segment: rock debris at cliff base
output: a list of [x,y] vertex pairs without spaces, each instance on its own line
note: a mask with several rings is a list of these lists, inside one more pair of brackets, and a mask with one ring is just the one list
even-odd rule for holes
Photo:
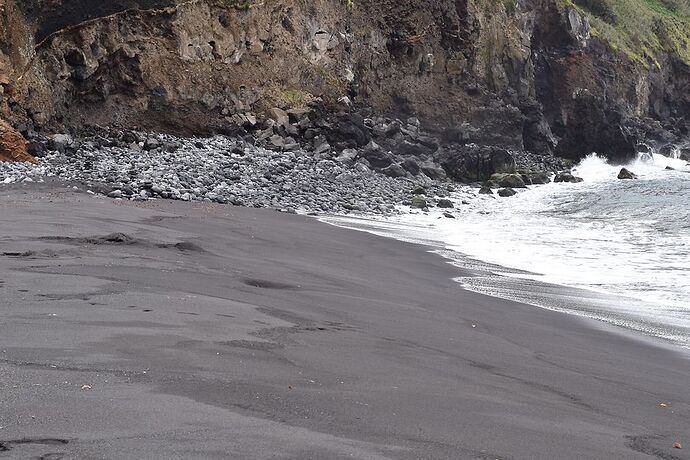
[[[77,150],[49,151],[37,166],[26,163],[0,163],[0,183],[35,182],[50,178],[88,184],[90,190],[115,198],[143,200],[154,198],[164,198],[191,201],[208,201],[254,207],[266,207],[299,212],[332,213],[360,212],[374,214],[396,213],[396,205],[411,203],[413,188],[422,186],[431,207],[437,197],[444,197],[455,188],[451,183],[419,178],[415,180],[403,177],[395,178],[374,172],[362,162],[346,161],[330,155],[315,156],[302,150],[279,152],[255,146],[242,140],[219,136],[207,139],[186,139],[157,134],[149,134],[146,141],[130,146],[99,146],[95,140],[83,142]],[[154,142],[158,147],[147,150]]]

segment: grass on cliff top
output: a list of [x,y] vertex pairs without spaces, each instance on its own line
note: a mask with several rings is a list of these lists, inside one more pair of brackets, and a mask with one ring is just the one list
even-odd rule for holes
[[671,52],[677,54],[684,62],[690,65],[690,0],[563,0],[564,4],[575,8],[582,14],[589,17],[593,35],[605,40],[615,49],[624,52],[628,57],[645,65],[659,65],[658,58],[662,52]]

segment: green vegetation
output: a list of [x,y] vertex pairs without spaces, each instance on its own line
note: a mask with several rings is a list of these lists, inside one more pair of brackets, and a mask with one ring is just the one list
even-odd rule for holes
[[589,18],[593,35],[607,41],[614,49],[624,52],[629,58],[647,65],[659,65],[658,60],[659,55],[664,52],[674,52],[685,62],[690,64],[690,1],[686,0],[562,0],[565,6],[573,7],[583,15]]
[[309,105],[314,100],[314,96],[307,92],[297,89],[289,88],[287,89],[273,84],[268,90],[267,94],[272,101],[280,107],[287,109],[303,108]]
[[514,15],[517,9],[517,0],[502,0],[503,5],[508,16],[510,16]]

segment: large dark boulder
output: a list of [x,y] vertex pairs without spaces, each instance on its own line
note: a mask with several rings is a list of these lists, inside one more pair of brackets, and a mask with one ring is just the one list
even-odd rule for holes
[[328,141],[333,145],[341,146],[344,148],[354,148],[364,146],[371,140],[371,136],[367,127],[365,126],[363,118],[358,115],[355,114],[342,117],[336,122],[333,128],[327,134]]
[[585,91],[576,96],[568,116],[564,135],[556,147],[556,154],[561,157],[573,160],[579,160],[594,152],[607,158],[612,164],[624,164],[636,158],[638,141],[633,131],[625,126],[625,118],[619,110],[609,106],[602,100]]
[[370,163],[372,167],[377,168],[385,168],[391,165],[394,161],[394,156],[389,152],[383,150],[377,145],[372,142],[366,146],[361,155]]
[[439,158],[440,162],[450,177],[461,182],[482,182],[488,180],[493,174],[500,173],[515,173],[515,159],[508,151],[502,148],[472,145],[450,150],[446,150]]

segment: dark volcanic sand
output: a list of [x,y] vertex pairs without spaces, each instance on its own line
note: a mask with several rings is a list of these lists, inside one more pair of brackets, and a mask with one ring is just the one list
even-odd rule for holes
[[[61,189],[26,192],[19,187],[0,192],[0,456],[59,458],[505,458],[665,458],[690,458],[690,361],[683,355],[617,334],[574,317],[466,292],[450,279],[459,271],[423,248],[323,224],[307,218],[269,211],[177,202],[117,202]],[[684,449],[673,449],[674,441],[685,444]]]

